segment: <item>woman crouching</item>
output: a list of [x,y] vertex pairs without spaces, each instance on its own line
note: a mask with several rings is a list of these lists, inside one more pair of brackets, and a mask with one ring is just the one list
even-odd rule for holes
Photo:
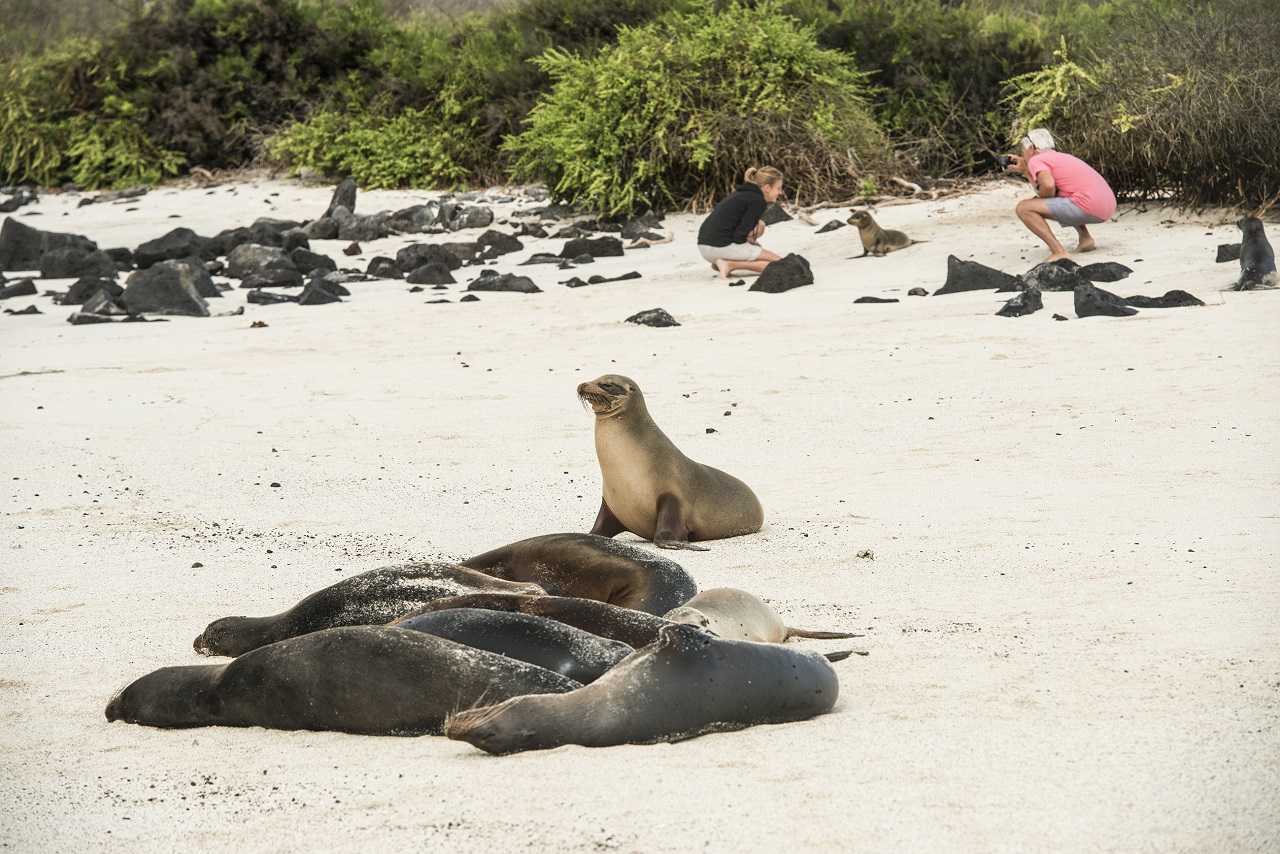
[[768,205],[778,199],[782,192],[783,174],[773,166],[747,169],[743,182],[714,208],[701,225],[698,235],[698,248],[704,259],[710,262],[722,278],[728,278],[734,271],[745,270],[761,273],[771,261],[779,260],[780,256],[762,247],[758,241],[766,229],[762,218]]

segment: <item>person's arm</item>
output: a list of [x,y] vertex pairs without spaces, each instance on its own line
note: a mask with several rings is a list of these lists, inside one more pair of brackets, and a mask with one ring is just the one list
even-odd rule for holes
[[1043,166],[1033,178],[1030,172],[1029,163],[1020,156],[1012,155],[1008,169],[1019,172],[1025,176],[1035,189],[1038,197],[1049,198],[1056,196],[1056,185],[1051,170]]
[[761,221],[767,207],[767,203],[762,197],[758,200],[752,200],[747,206],[733,232],[733,243],[738,244],[747,242]]
[[1042,198],[1053,198],[1056,194],[1056,184],[1051,170],[1047,168],[1043,168],[1036,174],[1036,187],[1037,195]]

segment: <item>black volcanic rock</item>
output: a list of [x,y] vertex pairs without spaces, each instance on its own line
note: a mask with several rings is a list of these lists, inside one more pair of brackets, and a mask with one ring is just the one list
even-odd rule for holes
[[512,274],[499,274],[491,270],[486,270],[481,273],[480,277],[470,283],[467,288],[468,291],[518,292],[525,293],[540,293],[541,289],[530,279]]
[[63,249],[78,250],[87,254],[98,250],[97,244],[87,238],[80,235],[41,231],[21,223],[13,217],[7,217],[0,228],[0,271],[23,271],[39,269],[41,258],[46,252]]
[[212,282],[206,270],[197,264],[181,261],[167,260],[129,274],[121,300],[130,314],[153,314],[207,317],[210,313],[204,298],[200,295],[198,282],[203,281],[212,289]]
[[803,256],[792,253],[779,260],[769,263],[748,290],[755,292],[780,293],[802,286],[812,284],[814,280],[809,263]]
[[105,252],[100,250],[85,252],[79,249],[64,248],[47,251],[40,257],[39,270],[42,278],[75,278],[87,276],[102,277],[113,277],[118,271],[115,261]]
[[402,273],[409,273],[425,264],[434,263],[441,263],[450,270],[459,269],[462,265],[461,260],[453,253],[436,244],[412,244],[399,250],[396,256],[395,263]]
[[640,312],[627,318],[626,322],[660,328],[677,326],[681,325],[663,308],[655,308]]
[[1024,291],[1010,299],[996,312],[996,316],[1011,317],[1018,317],[1031,314],[1043,308],[1043,302],[1040,290],[1034,286],[1030,286]]
[[1087,284],[1074,289],[1075,311],[1078,317],[1101,316],[1123,317],[1138,314],[1137,310],[1128,304],[1124,298],[1096,287],[1091,284]]
[[947,260],[948,266],[947,277],[943,286],[934,292],[934,296],[977,290],[1007,288],[1011,290],[1020,290],[1023,282],[1020,278],[986,266],[974,261],[965,261],[951,254]]
[[622,239],[608,235],[597,238],[577,238],[568,241],[560,253],[560,258],[576,259],[580,255],[586,254],[593,258],[606,257],[619,257],[624,255]]
[[1124,299],[1129,305],[1138,308],[1165,308],[1203,306],[1205,303],[1193,295],[1183,290],[1170,290],[1160,297],[1151,297],[1140,295],[1130,296]]
[[1082,274],[1082,269],[1076,264],[1073,269],[1057,263],[1038,264],[1022,276],[1022,280],[1027,288],[1035,287],[1042,292],[1070,292],[1081,286],[1088,284],[1090,280]]
[[330,217],[336,208],[340,206],[351,212],[355,212],[356,206],[358,189],[355,180],[350,178],[345,178],[338,183],[332,195],[323,217]]
[[1118,281],[1128,277],[1134,270],[1116,262],[1100,262],[1081,267],[1078,272],[1085,278],[1092,282],[1101,282],[1108,283]]
[[133,260],[139,268],[145,269],[161,261],[195,256],[207,261],[212,260],[220,255],[220,242],[212,238],[204,237],[187,228],[177,228],[160,237],[142,244],[133,252]]

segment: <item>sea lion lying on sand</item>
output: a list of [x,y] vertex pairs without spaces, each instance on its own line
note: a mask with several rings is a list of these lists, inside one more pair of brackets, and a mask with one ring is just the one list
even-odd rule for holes
[[881,256],[917,243],[927,242],[914,240],[901,231],[882,229],[867,211],[852,211],[847,223],[857,227],[864,251],[860,258],[868,255]]

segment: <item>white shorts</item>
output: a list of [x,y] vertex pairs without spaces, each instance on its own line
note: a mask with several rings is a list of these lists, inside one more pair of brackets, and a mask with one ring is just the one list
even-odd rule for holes
[[752,243],[742,243],[719,247],[701,244],[697,247],[703,258],[709,262],[713,262],[722,259],[733,261],[741,261],[748,262],[757,260],[763,250],[760,246]]
[[1076,204],[1068,199],[1061,197],[1048,197],[1046,203],[1052,216],[1061,226],[1072,227],[1084,225],[1101,223],[1105,220],[1085,212]]

